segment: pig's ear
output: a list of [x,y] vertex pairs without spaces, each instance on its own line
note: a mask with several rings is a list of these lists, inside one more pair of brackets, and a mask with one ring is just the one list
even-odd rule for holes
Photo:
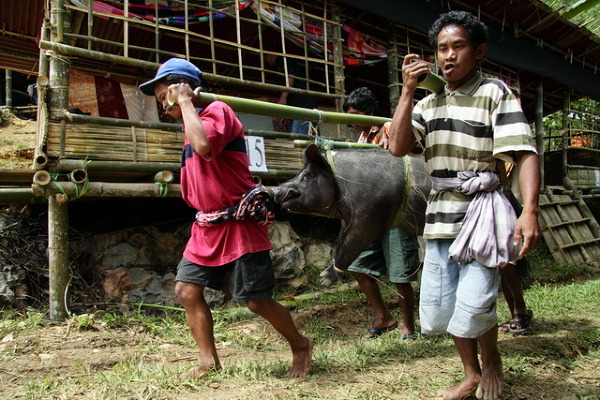
[[310,144],[304,151],[304,164],[306,169],[310,165],[311,167],[316,169],[320,171],[326,175],[332,177],[334,174],[332,169],[326,159],[322,154],[318,147],[314,144]]

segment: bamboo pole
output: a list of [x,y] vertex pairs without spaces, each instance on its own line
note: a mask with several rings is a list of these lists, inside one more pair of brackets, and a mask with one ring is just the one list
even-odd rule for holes
[[170,131],[181,132],[181,125],[177,124],[143,121],[128,120],[115,118],[93,116],[77,114],[73,114],[67,111],[56,110],[52,112],[51,118],[56,120],[63,121],[86,124],[99,124],[109,126],[117,126],[128,127],[133,126],[141,128],[165,130]]
[[31,188],[0,188],[0,205],[26,204],[37,203],[38,197],[34,197]]
[[64,15],[65,11],[64,6],[64,0],[56,0],[53,9],[54,13],[56,16],[54,26],[56,30],[56,40],[60,43],[64,43]]
[[157,173],[156,173],[154,177],[154,181],[157,183],[166,184],[168,184],[172,182],[174,178],[174,173],[168,170],[164,170]]
[[543,77],[539,75],[536,75],[536,88],[535,123],[535,131],[536,143],[538,150],[538,162],[539,164],[541,177],[540,182],[540,189],[543,189],[544,185],[544,143],[543,139],[544,137],[543,114]]
[[243,56],[242,52],[241,33],[241,27],[239,9],[239,0],[234,0],[235,12],[236,36],[237,46],[238,64],[239,76],[240,80],[244,80],[243,67]]
[[308,109],[237,97],[208,93],[204,93],[196,91],[201,103],[208,104],[214,101],[222,101],[226,103],[235,111],[292,119],[302,120],[317,123],[321,122],[326,123],[333,123],[351,125],[381,125],[391,120],[390,118],[322,111],[317,109]]
[[[65,320],[68,315],[68,286],[70,278],[70,272],[68,254],[68,206],[65,194],[57,193],[48,196],[48,251],[49,273],[49,318],[55,320]],[[66,109],[68,105],[69,63],[66,57],[52,53],[49,58],[48,105],[50,109]],[[63,31],[68,31],[68,27],[64,27],[64,13],[63,0],[52,1],[51,8],[51,41],[56,42],[63,42]]]
[[[125,57],[129,57],[129,18],[125,19],[124,21],[123,30],[123,56]],[[124,16],[129,17],[129,0],[125,0],[124,3]]]
[[10,108],[13,104],[12,99],[12,71],[6,68],[5,73],[5,105]]
[[[323,141],[327,146],[332,149],[339,148],[350,148],[365,149],[380,148],[379,144],[367,143],[341,142],[340,141]],[[298,147],[303,148],[315,143],[315,141],[307,140],[294,140],[294,147]]]
[[[343,61],[343,40],[341,28],[342,24],[341,19],[341,14],[338,6],[335,6],[332,11],[333,13],[334,26],[333,35],[333,45],[334,67],[333,71],[334,75],[334,85],[337,93],[345,94],[345,77]],[[341,113],[343,110],[344,97],[342,97],[335,101],[336,111]],[[337,135],[338,137],[342,137],[342,126],[338,124],[336,127]],[[326,41],[324,50],[325,54],[327,58],[327,43]],[[324,30],[327,31],[327,26],[325,21],[324,24]]]
[[114,161],[87,161],[79,159],[60,159],[50,166],[50,172],[60,172],[71,171],[77,169],[84,169],[90,172],[96,172],[117,171],[125,173],[155,173],[158,171],[166,171],[179,172],[181,166],[180,163],[144,162]]
[[49,240],[48,249],[49,275],[49,317],[51,320],[64,321],[68,316],[68,286],[70,278],[70,273],[68,255],[68,204],[64,199],[64,195],[60,194],[48,196],[48,236]]
[[389,90],[390,114],[393,115],[397,106],[400,96],[399,68],[398,67],[399,63],[397,39],[395,25],[391,22],[388,27],[388,35],[389,39],[388,52],[388,86]]
[[[181,190],[179,184],[168,184],[166,194],[162,192],[161,187],[155,183],[118,183],[96,182],[90,182],[83,196],[88,197],[130,198],[141,197],[181,197]],[[70,198],[75,198],[81,196],[81,185],[70,182],[61,182],[63,181],[46,186],[32,185],[32,191],[35,196],[49,196],[51,199],[54,195],[63,194]]]
[[[213,60],[216,60],[215,36],[214,33],[214,24],[213,15],[214,17],[213,9],[213,5],[212,0],[209,0],[209,5],[210,9],[209,14],[209,34],[210,40],[211,56]],[[216,63],[212,63],[213,69],[213,74],[217,75]]]
[[[94,17],[93,10],[93,3],[92,1],[88,1],[87,8],[87,22],[88,20],[87,28],[87,32],[89,37],[93,37],[93,21]],[[92,50],[92,44],[90,40],[88,40],[87,43],[87,48],[88,50]]]
[[45,186],[49,184],[52,180],[51,176],[49,172],[45,170],[39,170],[37,171],[36,171],[33,177],[33,183],[40,186]]

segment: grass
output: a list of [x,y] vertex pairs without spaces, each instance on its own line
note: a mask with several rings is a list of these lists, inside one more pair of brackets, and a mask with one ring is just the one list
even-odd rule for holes
[[[64,325],[60,334],[53,334],[60,327],[44,320],[43,315],[31,310],[20,313],[3,311],[0,320],[0,338],[12,338],[2,344],[0,355],[0,373],[10,370],[12,363],[29,361],[29,370],[23,369],[24,379],[19,387],[0,381],[0,390],[9,388],[13,399],[178,399],[211,398],[253,399],[418,399],[420,391],[432,391],[455,383],[463,372],[451,338],[446,336],[420,338],[408,343],[399,341],[396,334],[387,334],[376,340],[363,340],[360,336],[370,317],[362,294],[354,290],[323,295],[315,299],[299,301],[294,311],[300,326],[316,342],[312,375],[302,381],[286,378],[290,360],[288,345],[260,319],[219,309],[214,316],[216,338],[224,367],[221,373],[211,373],[202,379],[179,380],[178,376],[194,365],[196,350],[181,312],[169,311],[156,315],[139,309],[127,314],[101,312],[72,317],[70,323],[72,346],[84,345],[89,357],[81,357],[68,366],[56,359],[61,368],[33,368],[44,355],[49,356],[65,339]],[[534,323],[528,336],[499,335],[507,385],[507,399],[598,399],[600,376],[600,279],[590,276],[590,268],[574,267],[569,268],[557,267],[548,261],[542,249],[533,263],[534,281],[525,293],[528,306],[535,310]],[[351,332],[340,329],[345,317],[352,326],[351,316],[361,314],[368,315]],[[385,299],[394,302],[393,287],[383,284]],[[509,315],[506,306],[500,299],[498,315]],[[54,336],[57,341],[55,347],[51,341]]]

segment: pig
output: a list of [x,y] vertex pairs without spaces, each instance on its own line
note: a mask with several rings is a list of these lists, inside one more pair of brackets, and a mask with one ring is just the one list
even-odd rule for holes
[[406,157],[405,159],[392,156],[386,149],[347,149],[331,150],[324,153],[315,145],[311,143],[303,153],[304,167],[295,177],[274,189],[274,200],[283,208],[295,213],[306,213],[341,219],[341,227],[338,235],[334,257],[335,268],[345,271],[354,260],[370,243],[392,227],[397,227],[410,233],[421,235],[425,221],[426,198],[431,188],[431,183],[422,157]]

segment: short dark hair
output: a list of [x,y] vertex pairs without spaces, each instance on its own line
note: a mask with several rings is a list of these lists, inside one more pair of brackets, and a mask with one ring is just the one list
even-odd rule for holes
[[463,27],[467,31],[469,39],[475,47],[488,42],[488,31],[487,26],[472,14],[465,11],[451,11],[441,15],[433,24],[428,32],[428,36],[430,44],[433,49],[437,49],[437,37],[442,28],[449,25],[455,25]]
[[343,109],[345,113],[351,107],[368,115],[375,115],[378,110],[378,102],[371,90],[366,87],[360,87],[353,90],[346,98],[343,104]]

